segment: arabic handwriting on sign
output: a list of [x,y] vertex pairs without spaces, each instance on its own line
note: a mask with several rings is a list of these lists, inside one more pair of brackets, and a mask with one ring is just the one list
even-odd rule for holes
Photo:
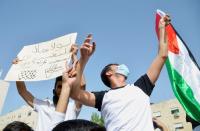
[[18,75],[19,80],[24,80],[31,79],[35,79],[37,75],[37,71],[35,70],[25,70],[21,71]]
[[56,49],[60,50],[60,49],[64,48],[62,49],[69,48],[69,46],[68,48],[69,44],[58,43],[52,42],[54,43],[51,43],[50,47],[43,47],[38,44],[34,45],[34,47],[32,51],[32,53],[44,53],[48,52],[53,51]]
[[32,60],[32,61],[33,64],[37,64],[38,66],[42,66],[47,63],[47,59],[42,57],[41,58],[35,59]]
[[52,64],[49,68],[45,69],[45,72],[46,78],[52,77],[50,76],[55,72],[62,70],[63,70],[63,67],[61,66],[56,65],[58,64]]

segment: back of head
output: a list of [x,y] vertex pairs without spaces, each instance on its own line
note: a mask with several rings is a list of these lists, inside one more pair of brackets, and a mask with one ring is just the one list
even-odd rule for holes
[[109,80],[107,76],[106,75],[106,71],[107,73],[110,69],[111,71],[111,66],[114,65],[118,65],[120,64],[112,63],[107,65],[106,65],[101,72],[101,79],[106,86],[111,87],[110,81]]
[[73,120],[71,120],[65,121],[57,125],[52,131],[106,131],[105,127],[103,127],[97,124],[87,120],[77,119]]
[[3,130],[4,131],[33,131],[33,129],[29,126],[26,124],[22,122],[16,121],[15,121],[11,123],[6,126]]

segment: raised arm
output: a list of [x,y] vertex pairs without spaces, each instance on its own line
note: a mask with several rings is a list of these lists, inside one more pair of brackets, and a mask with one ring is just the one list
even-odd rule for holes
[[71,89],[70,86],[72,86],[72,82],[73,82],[75,78],[68,78],[69,74],[67,73],[69,73],[69,69],[65,69],[67,70],[63,73],[62,78],[62,86],[61,93],[59,97],[58,102],[56,106],[56,109],[55,110],[60,113],[64,113],[65,114],[68,104],[68,102],[70,94]]
[[[73,44],[71,49],[72,55],[72,62],[74,69],[73,67],[74,71],[73,72],[71,73],[70,73],[72,78],[73,74],[74,76],[74,73],[72,73],[77,71],[75,71],[76,70],[76,66],[78,61],[77,52],[78,54],[78,46],[75,44]],[[85,79],[83,74],[82,76],[80,86],[79,88],[82,90],[85,90],[86,86],[86,84]],[[80,109],[82,106],[82,105],[79,101],[75,100],[76,109]]]
[[167,36],[166,32],[165,27],[166,26],[169,24],[170,20],[169,16],[167,14],[166,16],[160,19],[159,26],[159,37],[160,35],[159,43],[159,47],[158,54],[154,60],[153,61],[147,72],[147,74],[149,78],[153,85],[154,83],[155,85],[155,81],[156,82],[158,78],[162,68],[168,55],[168,45]]
[[[32,107],[33,109],[33,103],[34,97],[27,89],[24,81],[16,81],[16,84],[18,92],[22,98],[26,101],[26,103]],[[20,61],[19,60],[17,57],[14,61],[13,59],[13,62],[11,63],[16,64]]]
[[[85,78],[82,74],[81,84],[80,85],[80,90],[84,90],[85,92],[86,86]],[[75,101],[76,109],[80,109],[82,106],[82,104],[78,101],[77,100]]]
[[33,104],[34,96],[26,89],[26,85],[25,85],[24,81],[16,81],[16,84],[18,92],[22,98],[26,101],[26,103],[32,107],[33,109]]
[[81,82],[83,71],[87,62],[92,54],[94,53],[96,46],[94,42],[92,43],[94,44],[90,44],[92,39],[92,35],[88,35],[86,39],[80,49],[81,55],[76,67],[77,74],[76,76],[76,80],[75,84],[73,84],[72,92],[71,93],[71,97],[76,100],[80,102],[85,105],[94,107],[95,105],[95,98],[94,94],[87,91],[83,90],[79,88],[81,84]]

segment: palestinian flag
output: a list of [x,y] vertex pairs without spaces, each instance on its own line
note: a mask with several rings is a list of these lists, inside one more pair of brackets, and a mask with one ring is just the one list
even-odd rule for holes
[[[172,24],[169,24],[166,28],[167,35],[168,41],[168,57],[165,64],[166,64],[167,69],[169,77],[172,87],[174,93],[180,103],[190,117],[199,122],[200,122],[200,69],[192,54],[187,46],[175,29],[173,28]],[[158,38],[159,38],[158,26],[160,18],[165,15],[165,13],[159,10],[157,10],[156,19],[156,30]]]

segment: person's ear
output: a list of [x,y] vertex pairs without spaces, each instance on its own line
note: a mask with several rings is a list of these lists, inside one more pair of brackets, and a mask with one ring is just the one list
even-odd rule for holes
[[111,70],[106,72],[106,76],[110,77],[113,73]]

